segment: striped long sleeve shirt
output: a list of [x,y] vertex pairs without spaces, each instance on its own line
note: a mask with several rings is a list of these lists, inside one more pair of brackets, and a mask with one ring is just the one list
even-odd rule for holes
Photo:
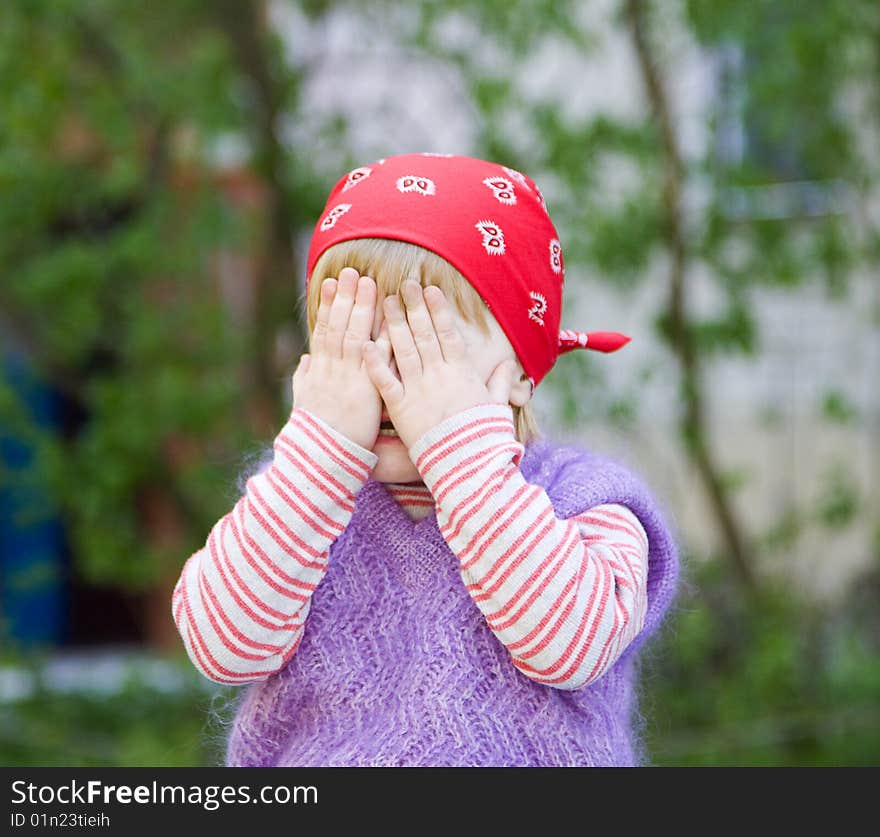
[[[545,489],[527,482],[517,467],[525,448],[515,439],[511,408],[500,404],[484,404],[456,413],[425,433],[408,451],[424,482],[387,486],[414,520],[436,511],[438,529],[459,561],[462,581],[493,632],[509,651],[513,665],[530,678],[555,688],[574,689],[593,681],[610,668],[643,625],[645,618],[648,545],[644,529],[630,509],[618,504],[598,505],[570,519],[558,519]],[[238,684],[264,680],[283,668],[297,650],[307,624],[311,596],[327,570],[330,547],[351,520],[356,496],[379,457],[348,439],[307,410],[296,407],[275,439],[273,464],[247,481],[244,493],[230,512],[214,525],[205,545],[185,562],[172,596],[172,615],[191,661],[206,678],[219,683]]]

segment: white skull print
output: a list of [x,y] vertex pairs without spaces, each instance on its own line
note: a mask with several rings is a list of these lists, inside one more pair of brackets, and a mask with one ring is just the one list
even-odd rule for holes
[[537,198],[544,211],[550,214],[544,197],[539,187],[538,188],[536,184]]
[[551,269],[557,274],[561,274],[563,269],[562,254],[561,243],[556,239],[551,239],[549,243],[549,256]]
[[528,313],[529,318],[536,322],[543,327],[544,323],[543,318],[547,308],[546,298],[540,293],[535,291],[531,291],[530,296],[534,302]]
[[320,227],[320,231],[327,231],[335,226],[339,218],[349,211],[352,205],[343,203],[344,204],[338,204],[328,211],[324,218],[321,222]]
[[496,223],[490,220],[479,220],[474,227],[482,233],[482,243],[488,254],[493,255],[501,255],[505,253],[505,247],[503,231]]
[[507,205],[515,205],[517,201],[514,187],[511,181],[502,177],[497,176],[484,179],[483,183],[491,189],[495,198],[501,203]]
[[531,189],[524,175],[518,171],[502,165],[502,168],[507,174],[511,178],[530,191]]
[[397,179],[397,188],[401,193],[414,192],[427,196],[434,195],[436,191],[434,181],[428,178],[415,175],[404,175]]
[[342,189],[342,192],[347,191],[355,186],[360,182],[366,178],[372,173],[372,169],[368,167],[358,167],[349,172],[345,183]]

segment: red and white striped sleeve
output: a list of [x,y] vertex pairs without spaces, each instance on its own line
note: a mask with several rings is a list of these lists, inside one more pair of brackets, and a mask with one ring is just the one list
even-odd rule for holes
[[368,478],[379,456],[346,438],[307,410],[296,408],[273,442],[274,460],[266,470],[248,479],[245,492],[232,509],[212,527],[205,546],[187,559],[172,595],[172,615],[191,661],[205,677],[217,683],[240,684],[265,679],[285,666],[299,646],[313,591],[327,572],[329,548],[349,523],[353,512],[355,495]]
[[644,528],[631,510],[619,504],[600,504],[570,519],[559,519],[545,490],[526,481],[518,466],[525,449],[515,438],[512,411],[508,405],[484,404],[458,412],[428,431],[412,447],[409,453],[435,500],[439,529],[459,560],[463,582],[494,633],[510,652],[514,665],[532,680],[560,689],[574,690],[599,678],[615,662],[645,623],[648,544]]

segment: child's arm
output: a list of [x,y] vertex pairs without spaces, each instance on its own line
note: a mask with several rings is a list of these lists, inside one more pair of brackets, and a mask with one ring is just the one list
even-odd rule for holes
[[214,525],[205,546],[188,558],[172,596],[173,617],[191,661],[204,676],[217,683],[240,684],[265,679],[285,666],[299,645],[312,594],[327,570],[329,548],[350,522],[356,494],[368,478],[379,457],[351,441],[305,409],[293,409],[289,419],[274,441],[275,460],[265,471],[248,479],[245,492],[230,512]]
[[409,452],[435,499],[439,529],[460,561],[462,580],[495,634],[511,653],[514,665],[528,677],[553,687],[573,690],[598,678],[613,664],[642,627],[645,619],[648,545],[645,531],[633,513],[623,505],[600,505],[568,520],[558,519],[546,491],[526,481],[518,467],[525,448],[515,439],[511,408],[500,404],[486,404],[458,412],[421,437]]

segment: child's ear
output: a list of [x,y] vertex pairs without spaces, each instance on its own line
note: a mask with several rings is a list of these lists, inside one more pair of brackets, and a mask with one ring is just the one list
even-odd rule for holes
[[511,404],[517,407],[522,407],[532,398],[532,386],[526,374],[522,371],[521,367],[518,367],[516,377],[510,391],[509,400]]

